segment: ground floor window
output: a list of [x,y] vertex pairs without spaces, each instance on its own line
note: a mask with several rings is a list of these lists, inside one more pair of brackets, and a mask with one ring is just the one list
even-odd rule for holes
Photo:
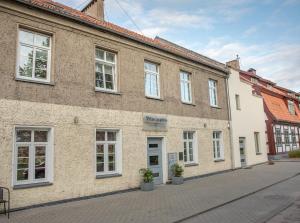
[[282,145],[282,139],[281,130],[280,129],[276,129],[275,132],[276,139],[276,143],[278,146]]
[[260,152],[260,142],[259,144],[260,140],[259,132],[254,132],[254,136],[255,144],[256,154],[259,154]]
[[285,144],[290,144],[289,130],[284,130],[284,134]]
[[120,152],[121,154],[120,141],[119,130],[97,130],[96,133],[96,171],[97,175],[110,174],[119,173],[121,164],[120,161]]
[[291,130],[292,144],[295,145],[296,145],[297,142],[296,137],[295,130]]
[[213,134],[213,147],[214,159],[217,160],[224,159],[224,152],[222,144],[222,132],[220,131],[214,131]]
[[187,163],[191,163],[195,162],[195,132],[189,131],[184,131],[183,134],[184,152],[184,162]]
[[39,183],[49,181],[51,174],[51,168],[50,168],[52,157],[51,132],[51,128],[28,128],[24,127],[20,128],[15,128],[15,144],[14,159],[15,163],[14,168],[14,185],[25,184]]

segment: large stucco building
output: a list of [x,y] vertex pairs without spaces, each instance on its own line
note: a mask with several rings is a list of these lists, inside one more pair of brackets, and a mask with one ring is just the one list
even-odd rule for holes
[[177,161],[184,165],[184,177],[190,177],[232,169],[227,88],[228,70],[225,65],[159,38],[151,39],[107,22],[103,20],[103,0],[93,1],[81,12],[49,0],[17,0],[15,1],[0,1],[0,27],[1,31],[0,48],[0,134],[1,138],[0,151],[0,185],[11,188],[12,207],[16,208],[55,201],[87,196],[139,187],[140,182],[139,169],[145,167],[151,168],[155,176],[155,183],[162,184],[168,181],[169,165]]
[[230,108],[232,136],[232,157],[234,168],[245,167],[266,162],[268,160],[267,156],[266,129],[266,116],[264,110],[264,103],[263,98],[253,87],[253,83],[242,76],[238,59],[226,63],[230,69],[230,76],[228,81],[229,87]]

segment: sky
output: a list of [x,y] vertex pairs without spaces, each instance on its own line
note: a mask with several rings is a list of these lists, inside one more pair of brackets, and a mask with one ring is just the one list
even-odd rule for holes
[[[274,82],[278,85],[295,91],[300,92],[300,50],[300,0],[105,0],[105,20],[153,38],[159,36],[223,63],[234,59],[239,56],[242,70],[253,68],[257,70],[257,74]],[[89,0],[55,0],[77,9],[81,9]]]

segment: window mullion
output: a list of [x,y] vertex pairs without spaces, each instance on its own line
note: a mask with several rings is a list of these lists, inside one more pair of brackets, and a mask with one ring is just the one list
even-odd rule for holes
[[104,173],[107,173],[108,171],[108,145],[107,141],[104,145]]
[[103,84],[105,90],[106,88],[106,83],[105,70],[105,66],[106,65],[102,64],[102,68],[103,78]]
[[35,79],[35,71],[36,57],[36,48],[37,47],[33,46],[33,57],[32,72],[32,78]]

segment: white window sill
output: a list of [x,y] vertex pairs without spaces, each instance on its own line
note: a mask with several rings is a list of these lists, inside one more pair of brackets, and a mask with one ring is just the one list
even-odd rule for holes
[[226,160],[221,158],[219,159],[214,159],[214,162],[224,162]]
[[220,109],[221,109],[221,107],[213,105],[210,105],[211,108]]
[[150,96],[145,95],[147,96],[144,96],[148,99],[159,100],[159,101],[163,101],[164,100],[158,97]]
[[96,179],[113,178],[111,177],[121,177],[122,175],[123,174],[115,173],[111,173],[113,174],[108,174],[96,175]]
[[186,167],[199,166],[199,163],[186,163],[185,162],[184,167]]
[[194,103],[190,102],[181,101],[183,105],[184,104],[187,105],[196,106]]
[[98,92],[105,93],[109,94],[122,95],[121,93],[116,91],[108,90],[103,89],[95,88],[95,91]]
[[53,185],[53,183],[47,182],[40,182],[38,183],[33,183],[23,184],[15,185],[14,184],[13,189],[22,189],[33,188],[38,187],[49,186]]
[[53,86],[55,85],[54,82],[44,81],[35,80],[31,79],[28,79],[17,77],[14,79],[17,81],[26,82],[38,84],[41,84]]

